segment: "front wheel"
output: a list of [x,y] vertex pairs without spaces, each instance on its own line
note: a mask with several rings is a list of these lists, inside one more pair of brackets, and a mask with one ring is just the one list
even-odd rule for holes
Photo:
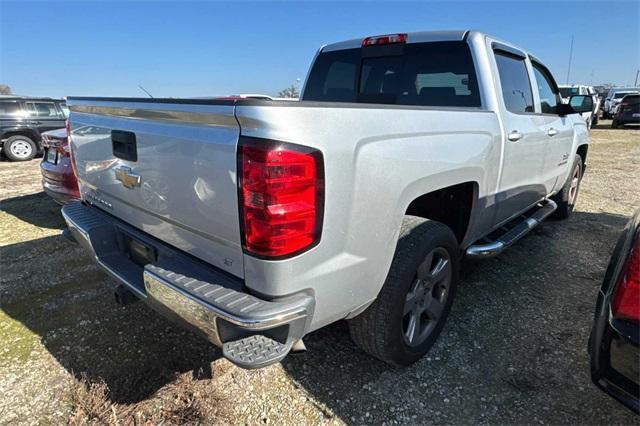
[[36,156],[37,148],[35,142],[28,137],[20,135],[8,137],[3,146],[3,151],[7,158],[12,161],[27,161],[32,159]]
[[568,178],[561,190],[555,195],[551,199],[557,203],[557,208],[552,217],[558,219],[565,219],[569,217],[573,211],[578,195],[583,172],[583,165],[581,156],[576,154],[575,159]]
[[445,224],[414,216],[405,216],[391,267],[384,284],[376,300],[361,314],[349,321],[349,327],[352,338],[364,351],[377,358],[388,363],[398,365],[407,365],[416,361],[426,354],[439,336],[451,308],[457,284],[459,268],[459,253],[457,241],[452,231]]

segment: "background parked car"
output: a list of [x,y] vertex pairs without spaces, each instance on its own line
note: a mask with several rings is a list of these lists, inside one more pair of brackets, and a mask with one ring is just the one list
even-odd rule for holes
[[568,103],[570,97],[577,95],[588,95],[592,97],[593,103],[593,108],[591,112],[583,113],[581,115],[589,127],[590,128],[598,123],[600,104],[600,98],[593,86],[579,85],[573,85],[569,86],[565,85],[558,85],[560,94],[564,103]]
[[627,225],[616,245],[597,299],[594,322],[589,341],[592,380],[596,385],[638,413],[640,409],[640,353],[639,349],[640,337],[640,210],[638,210]]
[[76,200],[80,198],[77,181],[72,167],[66,129],[57,129],[42,134],[42,142],[44,153],[41,164],[42,182],[44,191],[58,203],[63,204]]
[[640,124],[640,94],[630,94],[623,97],[620,103],[616,105],[612,123],[612,128],[617,128],[629,124]]
[[0,146],[5,156],[12,161],[26,161],[32,159],[42,150],[41,141],[41,133],[48,131],[65,127],[65,121],[68,115],[68,110],[63,100],[47,98],[34,98],[15,96],[2,96],[0,100]]
[[609,92],[605,101],[605,106],[603,116],[603,118],[611,118],[615,112],[616,105],[620,103],[623,97],[629,94],[640,93],[640,88],[612,88]]

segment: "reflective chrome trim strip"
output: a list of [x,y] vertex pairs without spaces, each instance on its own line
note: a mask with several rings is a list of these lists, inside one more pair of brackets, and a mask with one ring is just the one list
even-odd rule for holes
[[[299,310],[276,316],[263,319],[256,319],[242,318],[226,312],[215,306],[207,303],[176,287],[166,280],[150,271],[144,270],[144,282],[148,297],[164,306],[175,313],[179,313],[181,318],[194,325],[198,326],[202,324],[206,326],[200,319],[212,314],[217,317],[246,329],[257,330],[266,329],[289,323],[307,316],[305,308],[300,308]],[[192,303],[187,304],[191,307],[185,310],[185,305],[181,299],[187,299]],[[179,295],[180,299],[174,297]]]

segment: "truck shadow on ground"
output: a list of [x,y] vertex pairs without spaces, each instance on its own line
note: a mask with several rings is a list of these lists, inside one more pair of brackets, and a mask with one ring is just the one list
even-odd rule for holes
[[[538,413],[547,422],[591,422],[617,411],[624,413],[591,385],[586,347],[597,293],[616,240],[628,218],[620,215],[576,212],[568,221],[548,221],[499,257],[482,261],[464,261],[456,299],[443,333],[425,358],[406,368],[392,367],[369,357],[353,345],[344,321],[306,336],[307,353],[288,357],[281,363],[288,374],[312,396],[345,421],[359,423],[381,423],[385,422],[416,423],[430,418],[445,423],[459,422],[462,417],[471,422],[528,423],[532,421],[531,413]],[[581,411],[581,404],[592,404],[592,411]]]
[[[581,364],[579,383],[588,387],[585,346],[596,294],[614,243],[627,218],[619,215],[576,212],[568,222],[547,222],[499,258],[465,263],[456,301],[442,336],[426,358],[407,368],[395,368],[369,357],[352,344],[345,322],[340,322],[305,337],[308,352],[288,356],[282,363],[283,370],[316,400],[345,421],[378,422],[393,418],[410,422],[425,412],[465,410],[483,410],[479,400],[467,405],[457,389],[481,387],[488,401],[503,404],[515,398],[522,400],[528,413],[543,406],[537,393],[558,392],[558,400],[562,400],[575,384],[564,373]],[[189,372],[201,379],[211,377],[211,363],[222,356],[219,350],[199,337],[168,322],[141,303],[122,308],[115,306],[111,295],[116,283],[97,268],[81,248],[58,235],[2,247],[1,268],[0,308],[9,319],[24,326],[23,335],[3,335],[1,339],[11,345],[32,334],[67,371],[79,378],[106,383],[111,401],[126,404],[142,401],[182,373]],[[58,222],[25,213],[17,204],[33,199],[19,196],[7,211],[18,217],[53,226]],[[562,348],[572,355],[576,346],[579,360],[566,356],[553,360],[553,351]],[[12,354],[19,360],[28,359],[31,348],[24,348],[24,353]],[[576,411],[576,418],[590,422]],[[515,413],[510,420],[524,420]],[[519,341],[510,347],[506,342]]]
[[43,191],[38,193],[15,197],[0,201],[0,209],[22,221],[42,228],[57,229],[63,229],[66,225],[60,213],[61,206],[54,201]]
[[105,383],[108,389],[108,397],[113,403],[130,404],[144,400],[182,373],[191,372],[194,378],[203,379],[212,377],[211,363],[222,355],[218,349],[201,338],[172,324],[154,312],[143,303],[136,303],[123,307],[116,305],[113,295],[116,282],[99,269],[80,247],[58,235],[2,247],[0,290],[0,323],[6,323],[6,327],[0,327],[0,337],[4,345],[11,346],[10,351],[0,356],[11,358],[12,363],[26,362],[35,350],[33,343],[39,342],[70,374],[89,383]]

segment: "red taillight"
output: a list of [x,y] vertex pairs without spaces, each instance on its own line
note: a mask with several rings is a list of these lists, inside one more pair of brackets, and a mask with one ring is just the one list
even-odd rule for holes
[[612,305],[612,312],[614,317],[636,321],[640,321],[640,236],[636,236],[635,244],[630,253],[620,274],[617,282]]
[[65,157],[69,157],[70,153],[70,150],[68,142],[68,138],[63,138],[65,139],[61,139],[57,147],[59,153]]
[[66,150],[68,153],[70,158],[73,171],[75,176],[78,177],[78,175],[76,163],[74,154],[72,149],[71,148],[71,125],[69,120],[67,120],[66,123],[66,129],[67,133],[66,142]]
[[367,46],[392,44],[405,43],[407,38],[407,34],[399,33],[401,34],[393,34],[377,36],[365,38],[362,42],[363,47]]
[[296,254],[316,244],[320,238],[322,223],[324,196],[323,158],[319,151],[296,145],[258,138],[241,138],[239,149],[240,180],[239,184],[241,216],[243,228],[244,247],[247,252],[264,258],[279,258]]

